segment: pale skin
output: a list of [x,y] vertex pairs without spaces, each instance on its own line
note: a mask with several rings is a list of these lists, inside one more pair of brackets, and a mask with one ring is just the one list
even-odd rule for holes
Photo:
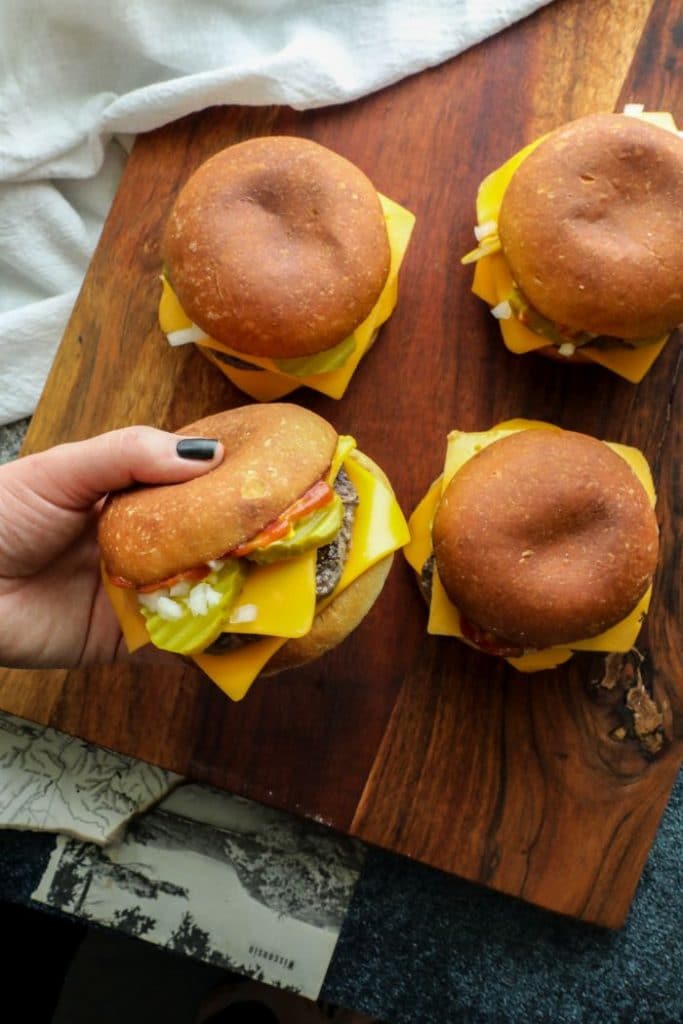
[[76,443],[61,445],[0,467],[0,666],[65,668],[114,661],[127,656],[118,624],[101,581],[96,525],[99,510],[106,494],[137,482],[149,484],[183,482],[215,468],[223,458],[223,447],[217,443],[213,458],[181,458],[176,451],[178,436],[148,427],[128,427]]

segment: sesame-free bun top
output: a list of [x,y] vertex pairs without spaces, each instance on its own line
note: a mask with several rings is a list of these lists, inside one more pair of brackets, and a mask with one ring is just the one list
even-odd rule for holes
[[184,186],[172,208],[163,239],[163,256],[170,281],[187,315],[213,338],[242,353],[276,358],[306,356],[332,348],[350,334],[369,315],[385,284],[390,265],[390,248],[382,209],[375,189],[364,173],[343,157],[314,142],[297,137],[273,136],[250,139],[221,151],[200,166]]
[[506,189],[500,209],[498,228],[503,250],[518,285],[531,304],[547,318],[573,329],[624,338],[657,338],[677,326],[683,319],[683,140],[673,133],[634,117],[618,114],[597,114],[580,118],[551,133],[520,165]]
[[333,427],[318,415],[294,404],[248,405],[205,418],[180,429],[178,434],[216,438],[225,446],[225,456],[221,464],[204,475],[179,484],[135,487],[109,497],[100,519],[98,536],[106,571],[137,586],[158,582],[217,558],[258,533],[327,472],[336,447],[337,435]]
[[575,432],[532,428],[501,438],[480,451],[455,474],[444,493],[433,524],[433,542],[439,576],[450,599],[470,621],[502,639],[527,648],[541,648],[594,637],[627,616],[650,585],[657,563],[658,531],[655,515],[645,490],[625,460],[601,441]]

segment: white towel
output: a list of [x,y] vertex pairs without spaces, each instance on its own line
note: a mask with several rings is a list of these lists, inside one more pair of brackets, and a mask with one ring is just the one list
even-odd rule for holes
[[0,6],[0,384],[0,424],[32,413],[116,188],[132,136],[213,104],[288,104],[299,110],[352,100],[451,57],[544,5],[549,0],[120,0],[12,0]]

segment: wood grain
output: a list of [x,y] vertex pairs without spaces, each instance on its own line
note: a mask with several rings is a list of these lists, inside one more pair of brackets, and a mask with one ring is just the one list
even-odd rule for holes
[[[644,649],[654,652],[645,662],[622,665],[621,677],[642,686],[593,686],[606,677],[603,659],[586,656],[530,681],[457,643],[425,636],[425,613],[409,569],[399,557],[380,601],[351,639],[312,667],[255,685],[245,701],[235,706],[192,668],[163,669],[144,663],[66,673],[4,672],[0,679],[0,707],[205,781],[317,819],[369,841],[566,913],[613,926],[623,921],[680,760],[681,689],[680,588],[676,541],[681,522],[680,349],[672,341],[642,386],[634,387],[597,368],[572,367],[506,353],[487,310],[470,293],[471,274],[459,265],[459,255],[471,247],[474,196],[479,179],[537,133],[580,114],[614,105],[651,4],[640,2],[559,0],[454,60],[348,106],[298,113],[288,109],[211,109],[149,134],[137,142],[27,439],[26,452],[139,420],[172,428],[245,399],[190,349],[168,350],[156,324],[160,234],[171,200],[192,169],[222,146],[257,133],[282,132],[312,137],[355,160],[382,191],[417,213],[417,225],[403,270],[398,308],[340,404],[302,391],[295,397],[349,433],[388,471],[404,509],[411,509],[441,468],[448,429],[481,429],[513,415],[536,417],[641,447],[654,464],[659,486],[663,557]],[[653,4],[643,43],[626,82],[642,103],[681,110],[678,24],[665,2]],[[626,691],[646,702],[653,686],[670,740],[657,758],[646,758],[637,742],[619,737]]]

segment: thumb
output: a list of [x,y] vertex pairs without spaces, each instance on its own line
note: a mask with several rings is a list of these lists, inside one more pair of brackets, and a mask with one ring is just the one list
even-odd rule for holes
[[68,511],[85,511],[110,491],[118,490],[136,483],[163,484],[182,482],[203,474],[219,465],[223,457],[223,446],[215,439],[184,437],[145,426],[133,426],[102,434],[83,441],[61,445],[14,462],[14,469],[24,485],[51,504]]

